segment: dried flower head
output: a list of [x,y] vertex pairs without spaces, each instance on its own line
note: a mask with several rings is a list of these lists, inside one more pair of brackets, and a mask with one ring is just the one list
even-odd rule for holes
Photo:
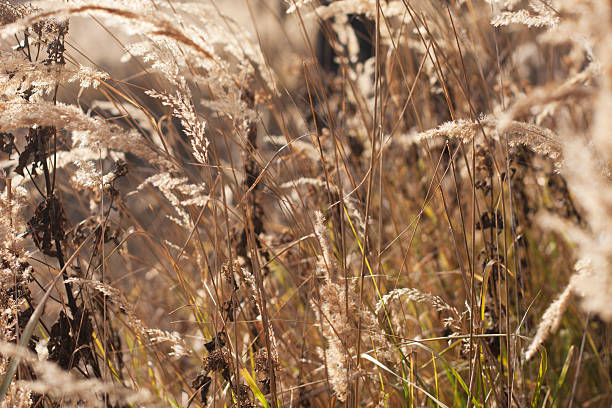
[[204,369],[208,371],[218,372],[222,373],[228,371],[230,362],[230,357],[229,353],[226,348],[218,348],[209,353],[209,355],[205,358],[204,365]]
[[269,363],[271,364],[273,369],[277,369],[279,366],[278,357],[271,353],[272,360],[273,361],[269,362],[267,348],[261,348],[255,353],[253,357],[255,365],[255,372],[267,372]]
[[253,394],[251,390],[248,386],[244,384],[240,384],[237,388],[236,393],[236,398],[237,402],[234,406],[237,408],[254,408],[257,406],[253,403],[252,398]]

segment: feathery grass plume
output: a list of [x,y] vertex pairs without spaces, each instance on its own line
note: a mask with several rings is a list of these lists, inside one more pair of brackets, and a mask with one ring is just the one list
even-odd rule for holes
[[[347,399],[349,383],[351,379],[350,375],[351,358],[349,342],[354,333],[354,329],[351,324],[349,311],[356,310],[356,296],[353,291],[348,292],[335,282],[336,263],[330,254],[328,239],[323,214],[319,211],[315,211],[315,234],[322,251],[317,264],[317,270],[324,278],[324,284],[320,289],[321,302],[319,314],[321,329],[328,343],[326,348],[320,352],[321,358],[325,359],[331,386],[339,400],[344,401]],[[350,306],[348,310],[343,310],[346,303]]]
[[[149,177],[137,187],[137,191],[143,190],[147,184],[149,184],[159,189],[170,203],[179,216],[179,218],[169,215],[166,216],[178,225],[188,230],[193,227],[193,221],[185,209],[186,206],[193,205],[204,206],[208,200],[204,194],[205,186],[189,184],[187,177],[174,177],[169,173],[160,173]],[[184,198],[180,198],[179,194],[183,196]]]
[[[375,18],[376,12],[376,1],[372,0],[338,0],[324,6],[319,6],[311,13],[324,20],[341,15],[356,14],[362,14],[371,19]],[[381,3],[382,12],[387,18],[396,16],[396,14],[405,13],[406,7],[402,1],[391,1],[386,3]]]
[[285,0],[285,1],[288,5],[286,12],[288,14],[296,12],[299,9],[303,7],[308,4],[312,3],[312,0]]
[[0,94],[6,100],[12,95],[21,95],[31,102],[37,101],[43,96],[50,95],[58,84],[77,82],[83,88],[97,88],[100,83],[110,78],[107,73],[85,66],[80,65],[77,70],[60,65],[51,65],[46,61],[27,61],[24,57],[23,53],[15,50],[0,50],[0,56],[3,60],[3,70],[0,74]]
[[[75,147],[69,150],[60,150],[55,153],[55,170],[72,166],[73,165],[79,168],[79,165],[83,163],[91,163],[107,160],[105,159],[124,160],[126,159],[124,152],[110,151],[106,149],[97,150],[86,147]],[[76,183],[75,187],[79,188],[83,188],[83,187],[78,180],[78,175],[75,174],[73,181]],[[98,175],[90,175],[82,174],[89,180],[90,176],[97,180]],[[82,169],[85,173],[89,168],[89,164],[85,164]],[[100,187],[99,183],[96,187]],[[98,172],[96,168],[96,173]]]
[[508,121],[506,117],[502,115],[502,120],[489,116],[481,117],[477,122],[463,119],[444,123],[433,129],[410,135],[402,135],[396,138],[398,144],[406,147],[424,140],[443,138],[455,139],[464,142],[469,142],[476,137],[482,143],[482,132],[496,140],[503,141],[507,140],[510,146],[524,145],[542,155],[547,156],[554,160],[560,160],[561,144],[558,136],[550,129],[536,125],[512,120]]
[[[375,316],[363,306],[357,294],[352,287],[346,288],[339,283],[338,266],[330,251],[329,240],[323,214],[317,210],[314,215],[315,234],[322,251],[317,264],[317,270],[323,277],[323,285],[319,288],[320,304],[313,303],[313,308],[320,324],[323,335],[327,342],[326,348],[318,350],[320,357],[325,360],[328,373],[328,380],[337,398],[341,401],[345,401],[348,396],[350,382],[355,376],[365,374],[358,372],[352,359],[356,352],[356,338],[360,336],[365,338],[364,342],[382,350],[386,350],[387,342],[383,333],[378,330],[378,322]],[[359,332],[357,319],[360,315],[362,320],[361,332]],[[380,358],[387,358],[385,351],[379,351]]]
[[[498,137],[499,140],[508,140],[509,146],[514,146],[523,145],[528,147],[538,154],[548,157],[557,163],[561,158],[561,151],[559,137],[552,131],[548,128],[518,121],[512,121],[503,127],[503,138],[500,134]],[[499,131],[499,127],[495,124],[488,125],[495,128]]]
[[[27,312],[32,310],[32,298],[29,286],[33,279],[33,269],[29,262],[29,257],[24,248],[23,232],[27,230],[23,213],[28,193],[21,187],[13,187],[9,181],[0,198],[0,302],[0,342],[16,342],[19,338],[23,321],[27,316]],[[5,406],[21,406],[30,400],[30,391],[14,383],[9,388],[8,395],[4,401]],[[6,374],[10,358],[3,354],[0,358],[0,374]]]
[[[322,302],[319,317],[323,334],[327,341],[327,347],[319,352],[320,357],[326,361],[330,384],[339,401],[345,401],[348,395],[349,385],[352,378],[350,347],[348,343],[356,333],[346,310],[342,310],[347,302],[346,296],[347,292],[340,285],[328,282],[320,290],[321,298],[325,300]],[[349,310],[356,310],[356,296],[349,296],[348,301]]]
[[75,159],[74,163],[77,167],[77,171],[75,173],[72,178],[73,184],[78,188],[88,188],[93,189],[102,187],[104,185],[103,178],[102,174],[97,169],[94,162],[90,161],[83,161],[79,159]]
[[191,102],[191,93],[184,88],[183,92],[179,92],[175,95],[166,95],[153,91],[145,92],[151,97],[160,99],[163,105],[173,108],[173,116],[179,119],[183,127],[183,131],[191,138],[190,141],[192,148],[192,152],[197,161],[202,164],[206,163],[207,159],[209,142],[205,132],[206,126],[205,122],[200,120]]
[[71,133],[73,148],[108,149],[119,152],[129,152],[149,162],[157,163],[161,166],[175,167],[150,147],[136,130],[127,131],[118,126],[96,117],[88,116],[75,106],[59,103],[54,104],[46,101],[38,101],[34,103],[28,103],[19,98],[0,102],[0,131],[5,132],[17,129],[36,125],[41,126],[53,126]]
[[[24,311],[31,310],[32,297],[29,288],[29,284],[32,280],[32,267],[28,262],[28,258],[22,249],[13,247],[16,241],[9,236],[4,236],[2,245],[0,248],[0,306],[3,310],[0,314],[0,341],[7,342],[14,342],[18,340],[20,333],[20,327],[24,324],[22,320],[28,315]],[[4,355],[0,357],[0,368],[4,375],[8,367],[8,358]]]
[[571,282],[565,289],[547,309],[542,316],[535,336],[525,352],[525,359],[528,361],[535,355],[538,349],[550,335],[553,335],[557,330],[561,322],[561,319],[569,302],[572,289]]
[[[464,335],[467,331],[465,327],[465,321],[470,312],[469,305],[462,314],[454,307],[450,305],[440,297],[420,290],[415,288],[399,288],[391,291],[380,298],[376,304],[374,311],[381,321],[386,321],[392,325],[394,332],[398,335],[406,335],[410,337],[415,337],[415,334],[405,334],[404,327],[407,327],[406,318],[410,319],[411,317],[402,312],[400,301],[413,302],[426,304],[438,312],[445,312],[446,316],[441,321],[444,329],[450,332],[450,337]],[[463,352],[469,352],[470,344],[464,340]],[[417,323],[415,315],[414,320]]]
[[591,260],[583,259],[575,263],[574,268],[576,272],[570,279],[569,283],[553,303],[550,304],[542,316],[540,323],[533,339],[525,351],[525,360],[529,361],[537,353],[538,349],[550,336],[555,334],[559,328],[564,313],[569,303],[572,293],[576,293],[582,296],[586,295],[577,289],[579,283],[593,279],[593,274]]
[[512,24],[521,24],[530,27],[553,27],[559,23],[559,19],[552,5],[551,6],[552,1],[547,1],[541,0],[539,1],[530,1],[529,6],[531,12],[525,9],[522,9],[514,11],[502,11],[493,16],[491,20],[491,24],[496,27],[505,26]]
[[17,386],[32,393],[45,394],[61,399],[69,406],[83,406],[102,407],[107,406],[101,395],[105,396],[115,403],[138,404],[146,404],[152,406],[160,406],[159,401],[146,390],[135,390],[126,388],[116,383],[106,383],[96,379],[82,380],[77,378],[72,374],[63,370],[56,364],[49,361],[41,360],[27,349],[20,348],[12,343],[0,342],[0,351],[7,356],[20,356],[22,363],[27,364],[32,367],[39,377],[37,381],[18,381]]
[[433,307],[436,311],[447,311],[455,316],[459,315],[458,311],[453,307],[449,305],[440,297],[429,293],[423,292],[415,288],[398,288],[400,289],[395,289],[385,295],[376,303],[375,310],[376,315],[380,313],[395,300],[403,298],[407,301],[412,301],[420,303],[427,303]]
[[318,271],[325,271],[324,277],[326,281],[330,281],[335,280],[336,264],[335,259],[331,257],[328,238],[327,235],[327,229],[324,223],[325,219],[321,211],[315,211],[314,229],[315,235],[321,248],[322,253],[319,259],[317,267]]
[[8,248],[16,248],[23,239],[22,235],[27,227],[25,220],[25,212],[27,208],[27,201],[29,197],[28,191],[22,186],[14,184],[12,178],[7,178],[6,186],[0,195],[0,218],[2,221],[0,224],[0,236],[4,245]]
[[110,78],[109,74],[105,72],[95,69],[91,67],[80,65],[78,71],[74,73],[71,77],[67,79],[68,83],[79,81],[79,86],[82,88],[92,88],[96,89],[101,83]]

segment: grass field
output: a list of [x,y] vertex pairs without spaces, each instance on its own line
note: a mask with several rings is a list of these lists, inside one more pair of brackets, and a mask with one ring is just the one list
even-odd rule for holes
[[468,407],[612,407],[612,2],[601,0],[79,0],[31,2],[0,0],[0,396],[2,407]]

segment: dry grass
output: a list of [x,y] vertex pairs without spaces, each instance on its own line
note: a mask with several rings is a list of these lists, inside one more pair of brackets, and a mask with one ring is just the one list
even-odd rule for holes
[[191,2],[175,0],[79,0],[24,3],[0,0],[0,161],[4,175],[0,184],[0,397],[5,407],[101,406],[248,407],[603,407],[612,405],[610,328],[612,291],[612,138],[612,5],[602,0],[464,1],[351,0],[323,1],[240,0]]

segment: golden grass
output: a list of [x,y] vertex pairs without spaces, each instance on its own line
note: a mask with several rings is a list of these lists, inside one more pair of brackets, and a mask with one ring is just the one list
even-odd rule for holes
[[280,1],[76,0],[20,4],[1,0],[0,158],[4,176],[0,185],[0,366],[3,407],[113,406],[236,407],[596,407],[612,405],[610,330],[612,289],[610,141],[612,6],[603,0],[463,1],[446,2],[395,0]]

